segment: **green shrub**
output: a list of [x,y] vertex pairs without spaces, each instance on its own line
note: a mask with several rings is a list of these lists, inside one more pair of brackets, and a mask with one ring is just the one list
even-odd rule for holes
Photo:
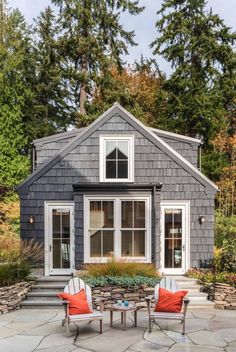
[[232,240],[227,239],[229,240],[224,240],[223,243],[222,248],[218,249],[215,249],[213,261],[213,267],[216,273],[225,272],[230,272],[236,273],[236,239],[230,239]]
[[99,277],[84,277],[84,281],[89,285],[92,287],[101,287],[113,285],[120,287],[126,288],[129,287],[136,287],[142,285],[153,287],[161,280],[158,278],[143,276],[130,276],[132,277],[127,276],[121,277],[123,276],[101,276]]
[[159,276],[153,264],[135,263],[123,261],[118,261],[112,260],[104,264],[90,264],[85,267],[88,273],[88,276],[95,277],[113,276],[120,277],[118,276],[127,277],[132,277],[136,276],[151,277],[155,278]]
[[26,279],[30,273],[30,266],[27,262],[13,263],[9,263],[11,262],[7,263],[0,264],[0,286],[7,286]]
[[221,248],[225,239],[230,241],[236,238],[236,216],[227,217],[219,211],[216,211],[215,216],[215,244],[217,248]]

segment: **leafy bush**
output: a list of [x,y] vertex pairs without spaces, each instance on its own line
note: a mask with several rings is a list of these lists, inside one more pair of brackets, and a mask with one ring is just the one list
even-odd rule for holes
[[88,276],[95,277],[113,276],[120,277],[118,276],[127,277],[141,276],[146,277],[160,277],[155,268],[153,264],[135,263],[123,261],[118,261],[112,260],[104,264],[92,264],[86,265],[85,269],[87,270]]
[[204,271],[199,269],[190,269],[186,274],[186,276],[197,279],[199,283],[203,284],[204,285],[215,283],[226,283],[232,286],[236,287],[236,275],[235,273],[221,272],[217,273],[211,270]]
[[236,239],[233,239],[229,240],[224,240],[223,243],[222,248],[218,249],[217,247],[214,252],[213,265],[214,270],[218,273],[221,272],[231,272],[236,273]]
[[227,217],[219,211],[216,211],[215,216],[215,244],[217,248],[221,248],[223,244],[224,241],[227,240],[231,241],[231,240],[235,239],[236,235],[236,216]]
[[89,277],[84,277],[85,282],[92,287],[101,287],[113,285],[126,288],[129,287],[136,287],[142,285],[153,287],[161,280],[158,278],[143,276],[139,275],[141,276],[111,276]]

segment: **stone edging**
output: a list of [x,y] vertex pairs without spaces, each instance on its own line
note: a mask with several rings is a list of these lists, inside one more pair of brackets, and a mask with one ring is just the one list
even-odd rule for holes
[[205,288],[205,291],[209,293],[209,297],[215,304],[215,308],[232,310],[236,310],[236,288],[227,284],[221,283],[216,283],[209,286],[211,287]]
[[4,313],[8,313],[9,312],[20,308],[20,304],[21,302],[26,296],[32,284],[32,282],[27,282],[23,281],[10,286],[8,286],[0,287],[0,315]]

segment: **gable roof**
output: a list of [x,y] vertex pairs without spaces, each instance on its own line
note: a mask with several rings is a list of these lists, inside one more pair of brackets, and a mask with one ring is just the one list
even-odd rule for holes
[[131,114],[118,103],[116,103],[105,112],[90,125],[84,128],[81,133],[77,136],[62,149],[59,153],[48,160],[48,162],[40,167],[33,173],[26,178],[27,179],[15,188],[20,193],[27,193],[29,187],[32,183],[38,179],[58,162],[71,151],[75,148],[85,140],[95,131],[99,128],[105,123],[112,117],[117,114],[119,115],[127,122],[143,135],[151,142],[155,145],[165,153],[202,184],[207,187],[209,187],[217,191],[218,187],[203,174],[195,167],[177,152],[149,128],[142,123]]

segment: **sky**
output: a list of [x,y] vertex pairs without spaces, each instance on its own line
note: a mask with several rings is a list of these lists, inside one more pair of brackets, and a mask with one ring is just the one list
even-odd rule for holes
[[[156,13],[161,6],[162,0],[140,0],[140,4],[146,7],[143,13],[137,16],[133,16],[124,14],[121,19],[122,23],[127,30],[134,30],[136,35],[135,40],[138,45],[134,47],[129,48],[129,55],[122,58],[128,63],[132,63],[136,60],[140,60],[141,54],[145,57],[152,57],[152,52],[148,45],[156,38],[157,34],[155,27],[156,17]],[[218,14],[225,20],[225,24],[230,27],[236,32],[236,23],[235,19],[236,15],[236,0],[208,0],[208,7],[212,8],[213,12]],[[8,4],[12,9],[18,7],[25,17],[28,22],[32,23],[34,17],[35,19],[45,7],[50,4],[50,0],[8,0]],[[171,72],[170,64],[158,56],[157,61],[159,66],[162,71],[168,74]]]

